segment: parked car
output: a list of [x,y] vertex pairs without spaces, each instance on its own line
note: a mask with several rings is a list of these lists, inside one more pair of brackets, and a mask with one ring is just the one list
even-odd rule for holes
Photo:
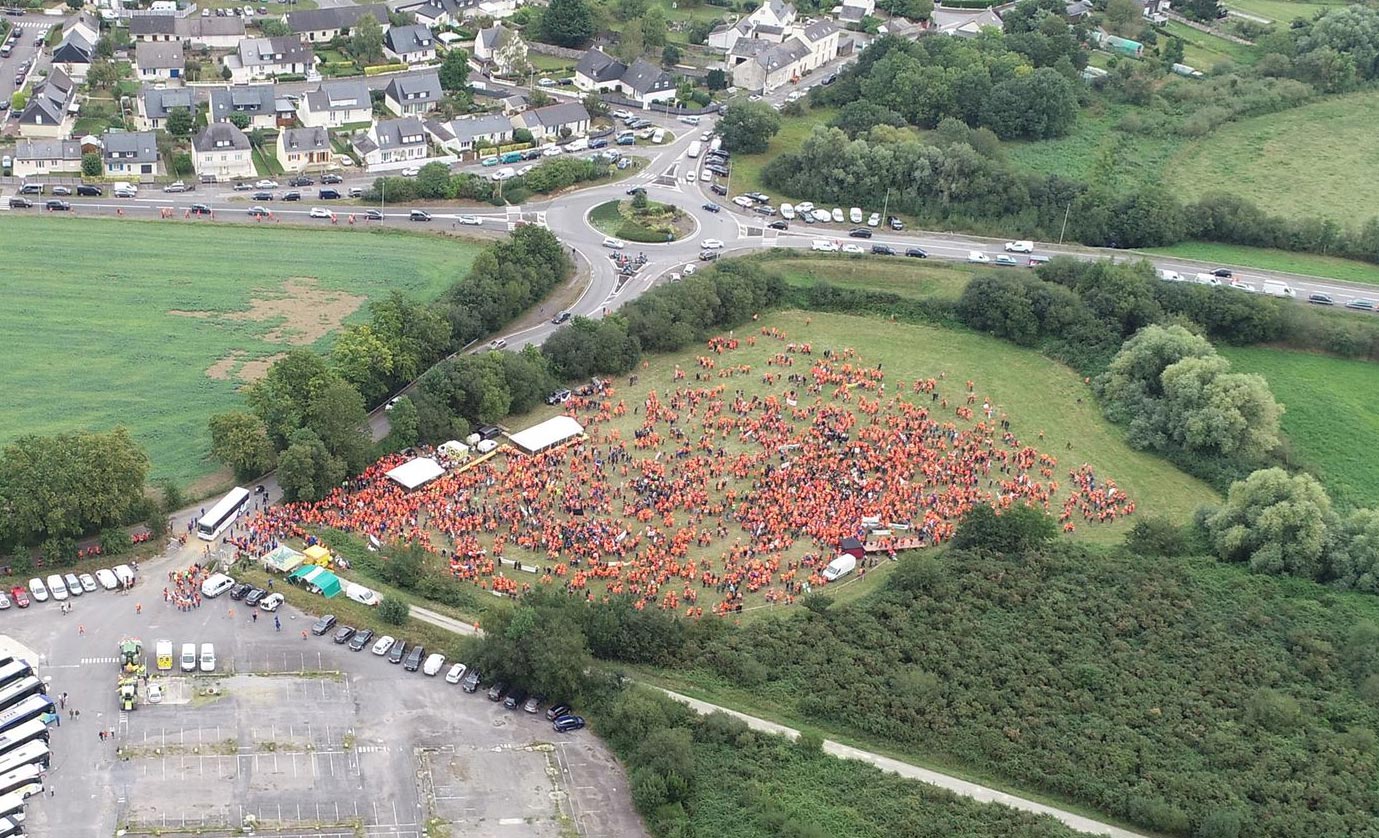
[[423,645],[418,644],[409,652],[403,664],[405,670],[411,672],[417,671],[421,666],[426,653]]
[[554,703],[546,712],[546,718],[551,721],[563,716],[568,715],[572,712],[572,708],[568,705],[563,703]]
[[311,633],[317,636],[321,636],[330,630],[336,623],[336,616],[328,614],[318,619],[311,629]]
[[251,196],[251,200],[258,201],[273,201],[273,193],[264,191],[260,191],[255,193]]
[[465,692],[470,693],[476,692],[482,680],[482,675],[476,668],[468,672],[464,677],[461,683],[461,687]]
[[445,662],[445,656],[440,653],[433,653],[426,658],[422,670],[423,674],[433,677],[437,675],[443,667]]
[[382,656],[388,653],[391,649],[395,642],[395,638],[388,635],[384,635],[375,642],[371,650],[372,654],[378,656]]
[[343,178],[337,174],[326,174],[321,177],[321,184],[325,185],[336,184],[340,184],[343,182]]
[[257,607],[262,600],[266,596],[267,591],[261,588],[253,587],[244,598],[243,602],[246,606],[253,607]]
[[339,627],[335,632],[331,640],[337,644],[345,644],[352,638],[357,629],[351,626],[345,625]]
[[34,601],[41,602],[46,602],[49,598],[48,590],[44,585],[43,580],[39,578],[34,578],[29,581],[28,586],[30,595]]
[[41,183],[23,183],[19,190],[19,194],[37,194],[39,195],[44,194],[45,185]]
[[119,581],[111,569],[105,568],[100,568],[95,573],[96,579],[105,590],[114,590],[119,587]]
[[1012,253],[1031,253],[1034,248],[1033,241],[1012,241],[1004,243],[1004,251]]
[[841,248],[841,252],[845,254],[856,255],[860,255],[864,253],[864,251],[861,246],[851,243],[846,243]]
[[615,238],[609,237],[605,237],[602,242],[602,246],[616,250],[620,250],[625,248],[625,243]]
[[861,228],[855,228],[849,232],[849,236],[855,238],[864,238],[868,239],[872,237],[873,234],[871,230],[862,226]]
[[186,192],[188,189],[186,182],[179,180],[164,187],[163,191],[166,193],[177,193]]
[[702,250],[699,254],[699,259],[702,261],[713,261],[718,259],[720,254],[715,250]]
[[15,605],[20,608],[28,608],[30,604],[30,600],[27,592],[22,586],[16,585],[10,589],[10,595],[13,600]]
[[515,709],[524,703],[528,695],[526,691],[520,687],[511,691],[504,700],[504,706],[508,709]]
[[989,256],[982,251],[970,251],[966,260],[970,263],[976,263],[983,264],[988,263],[991,261]]
[[777,220],[767,224],[768,228],[779,230],[788,230],[789,226],[788,222],[781,220]]
[[397,664],[401,663],[406,653],[406,645],[404,641],[398,638],[389,649],[387,657],[390,663]]
[[447,673],[445,679],[448,684],[458,684],[464,677],[466,670],[466,666],[462,663],[454,663]]
[[254,187],[260,189],[274,189],[279,188],[279,184],[275,181],[270,179],[261,179],[254,183]]
[[20,196],[14,196],[9,199],[9,207],[12,209],[25,209],[34,207],[34,203],[28,199]]
[[86,592],[95,592],[97,589],[97,583],[90,573],[84,573],[79,575],[79,582],[82,589]]
[[489,700],[497,702],[503,700],[507,695],[509,687],[505,682],[500,681],[494,683],[491,687],[488,693]]
[[1211,271],[1210,273],[1214,276],[1221,278],[1230,279],[1233,275],[1232,269],[1227,268],[1218,268]]
[[726,196],[728,192],[727,188],[723,185],[715,183],[710,186],[710,191],[719,196]]
[[482,224],[482,220],[479,216],[466,214],[459,216],[458,220],[460,224],[472,226],[479,226]]
[[548,405],[552,405],[563,404],[568,401],[571,396],[571,391],[567,389],[563,388],[548,394],[545,400]]
[[814,240],[811,245],[811,250],[816,252],[835,253],[839,251],[838,245],[832,241],[822,240]]
[[576,731],[585,727],[585,721],[582,716],[570,715],[559,717],[553,721],[553,729],[557,732],[564,733]]
[[288,185],[294,187],[312,186],[315,182],[312,178],[305,176],[298,176],[289,180]]
[[522,708],[525,713],[536,714],[541,704],[544,703],[544,697],[537,695],[532,695],[523,703]]
[[264,598],[259,604],[260,609],[267,612],[274,612],[282,605],[285,600],[284,595],[277,593],[273,593]]
[[701,248],[705,250],[718,250],[724,247],[723,241],[715,238],[710,238],[702,240],[701,244]]
[[905,256],[917,258],[927,258],[928,255],[926,251],[921,248],[914,247],[916,248],[908,248],[905,252]]
[[252,217],[268,217],[270,214],[268,210],[261,206],[257,205],[250,208],[247,212],[248,215]]
[[363,187],[355,186],[349,188],[347,193],[349,198],[361,198],[364,193]]
[[233,588],[230,592],[230,599],[236,601],[243,600],[249,593],[253,586],[247,583],[240,583]]

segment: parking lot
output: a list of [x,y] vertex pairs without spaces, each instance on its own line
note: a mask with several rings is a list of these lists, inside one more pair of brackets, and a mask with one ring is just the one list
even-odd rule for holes
[[[555,735],[543,714],[516,712],[434,677],[407,672],[366,650],[354,653],[324,637],[301,638],[311,619],[283,608],[281,633],[269,621],[249,622],[250,609],[222,597],[188,613],[138,601],[144,582],[130,594],[90,593],[66,616],[47,604],[1,614],[0,627],[42,653],[41,674],[52,676],[52,695],[69,692],[68,706],[81,710],[52,733],[54,760],[47,784],[52,797],[32,800],[28,815],[32,834],[53,836],[194,831],[207,836],[229,836],[252,822],[260,834],[316,836],[421,836],[440,833],[515,836],[632,836],[646,834],[630,803],[623,771],[589,730]],[[162,701],[119,713],[115,693],[117,643],[126,634],[141,638],[152,675],[155,640],[215,643],[219,666],[211,676],[170,673],[154,679],[163,689]],[[114,730],[113,741],[101,740],[100,730]]]

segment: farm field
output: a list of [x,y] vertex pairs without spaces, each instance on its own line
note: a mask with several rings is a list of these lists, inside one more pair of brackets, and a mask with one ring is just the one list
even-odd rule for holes
[[1206,73],[1222,62],[1248,66],[1257,60],[1258,52],[1252,48],[1193,28],[1177,21],[1170,21],[1162,25],[1164,33],[1184,40],[1184,63]]
[[0,406],[0,444],[23,434],[127,426],[152,458],[151,477],[185,484],[214,473],[205,423],[210,415],[240,406],[237,388],[264,370],[274,356],[296,346],[326,347],[339,326],[363,317],[368,300],[395,290],[429,300],[467,269],[481,246],[473,242],[402,233],[116,220],[9,216],[5,233],[26,246],[10,249],[0,274],[4,287],[0,327],[7,341],[6,391],[11,395]]
[[1158,181],[1165,165],[1174,155],[1182,141],[1176,137],[1139,135],[1119,130],[1116,126],[1135,109],[1125,105],[1109,105],[1098,101],[1093,108],[1080,113],[1075,130],[1067,137],[1031,142],[1008,142],[1001,144],[1014,167],[1045,174],[1056,174],[1085,181],[1092,185],[1107,188],[1132,188]]
[[[1275,216],[1325,217],[1355,227],[1379,213],[1379,150],[1370,140],[1373,126],[1379,118],[1379,94],[1368,92],[1336,97],[1306,106],[1221,126],[1206,138],[1185,143],[1166,171],[1168,183],[1185,201],[1216,191],[1230,192],[1252,200]],[[1310,156],[1305,165],[1298,165],[1297,148],[1329,148],[1328,154]]]
[[1228,9],[1272,20],[1276,22],[1286,24],[1299,17],[1311,20],[1319,11],[1346,4],[1338,0],[1334,2],[1296,2],[1292,0],[1227,0],[1223,5]]
[[930,261],[904,257],[883,258],[875,257],[828,256],[824,257],[792,257],[763,259],[763,265],[793,285],[809,288],[822,282],[841,287],[895,294],[902,297],[917,299],[939,299],[956,301],[975,272],[965,265]]
[[1287,408],[1281,421],[1296,461],[1316,472],[1335,500],[1345,505],[1368,506],[1379,504],[1379,476],[1368,453],[1379,447],[1379,409],[1373,395],[1379,391],[1379,364],[1278,349],[1220,347],[1237,371],[1258,373],[1266,379],[1277,399]]
[[1335,257],[1207,242],[1186,242],[1168,247],[1145,249],[1145,253],[1181,257],[1226,266],[1285,272],[1358,283],[1379,285],[1379,265]]

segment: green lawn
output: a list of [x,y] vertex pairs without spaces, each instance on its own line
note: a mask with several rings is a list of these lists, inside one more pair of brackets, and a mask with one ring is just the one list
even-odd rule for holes
[[1374,397],[1379,391],[1379,364],[1306,353],[1264,348],[1220,348],[1238,371],[1257,373],[1265,377],[1278,400],[1287,408],[1281,422],[1296,460],[1319,475],[1335,499],[1347,504],[1370,506],[1379,504],[1379,472],[1373,467],[1372,452],[1379,448],[1379,404]]
[[6,400],[0,401],[0,443],[22,434],[128,426],[152,459],[152,477],[188,482],[217,471],[208,458],[207,417],[243,405],[236,389],[271,357],[294,346],[328,347],[336,327],[363,318],[367,299],[396,289],[414,297],[431,299],[469,268],[479,244],[417,234],[198,223],[11,216],[3,224],[9,239],[26,245],[8,250],[0,275],[6,303],[0,307],[0,330],[7,338]]
[[1045,174],[1056,174],[1112,189],[1129,189],[1159,181],[1166,163],[1172,158],[1182,141],[1174,136],[1154,136],[1128,133],[1115,127],[1135,108],[1127,105],[1111,105],[1095,99],[1093,105],[1080,114],[1075,130],[1066,137],[1034,142],[1003,142],[1007,157],[1015,167]]
[[1317,13],[1331,7],[1345,5],[1341,0],[1334,2],[1294,2],[1290,0],[1225,0],[1224,4],[1227,8],[1286,24],[1299,17],[1310,19]]
[[[1379,146],[1373,142],[1375,124],[1379,124],[1379,93],[1364,92],[1332,98],[1302,107],[1224,125],[1205,138],[1186,143],[1166,171],[1168,185],[1186,201],[1210,192],[1227,191],[1253,200],[1272,215],[1324,217],[1355,226],[1379,213]],[[1299,151],[1309,149],[1315,151],[1300,158]]]
[[[834,115],[835,109],[830,108],[810,109],[802,117],[782,117],[780,131],[771,139],[767,153],[752,155],[734,155],[729,186],[731,195],[739,195],[746,192],[757,191],[772,195],[773,199],[777,199],[777,193],[763,184],[760,177],[762,168],[779,154],[797,149],[811,133],[815,126],[827,123]],[[805,199],[808,196],[780,196],[778,200]]]
[[935,298],[957,300],[974,272],[963,265],[954,265],[902,257],[876,257],[822,256],[815,257],[772,258],[764,261],[765,266],[782,276],[790,284],[805,287],[826,283],[844,287],[895,294],[902,297],[921,299]]
[[1335,257],[1207,242],[1188,242],[1168,247],[1147,249],[1146,253],[1174,256],[1217,264],[1301,274],[1352,282],[1379,285],[1379,266],[1363,262]]
[[1203,32],[1176,21],[1169,21],[1160,27],[1165,33],[1182,39],[1185,45],[1184,54],[1184,63],[1206,73],[1221,62],[1229,62],[1239,65],[1252,65],[1258,58],[1258,51],[1251,47],[1239,44],[1211,34]]

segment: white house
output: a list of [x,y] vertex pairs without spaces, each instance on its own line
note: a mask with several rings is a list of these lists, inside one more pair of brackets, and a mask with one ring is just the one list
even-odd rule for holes
[[242,17],[232,15],[220,16],[200,16],[195,14],[176,18],[175,33],[178,38],[185,43],[217,49],[235,49],[246,33],[245,22]]
[[145,85],[141,90],[137,100],[137,123],[141,130],[156,130],[165,128],[167,117],[173,110],[182,109],[192,112],[195,106],[192,89],[184,87],[164,88]]
[[511,74],[527,65],[528,47],[515,31],[499,24],[488,28],[480,29],[474,38],[472,55],[475,60],[490,67],[499,76]]
[[436,145],[448,152],[459,155],[473,152],[479,146],[496,146],[512,141],[514,129],[510,118],[499,114],[480,114],[457,118],[448,122],[426,121],[424,127]]
[[305,43],[317,43],[328,42],[338,36],[348,36],[362,17],[368,15],[374,17],[385,32],[389,26],[387,7],[381,4],[359,6],[349,5],[290,12],[282,17],[291,33]]
[[558,139],[564,136],[572,136],[586,133],[589,129],[590,115],[581,102],[567,102],[525,111],[517,115],[515,123],[531,132],[536,139]]
[[135,66],[140,80],[148,82],[181,78],[184,70],[185,60],[182,41],[168,42],[140,42],[135,44]]
[[723,24],[711,32],[707,41],[709,46],[725,51],[731,50],[737,40],[745,37],[779,44],[785,40],[787,31],[795,25],[797,12],[794,6],[781,0],[769,0],[746,17],[733,24]]
[[62,27],[63,38],[66,39],[74,33],[78,35],[86,42],[93,45],[99,41],[101,28],[98,18],[90,13],[84,11],[74,17],[67,20]]
[[53,50],[51,58],[52,66],[59,68],[70,78],[79,83],[84,81],[94,57],[94,40],[87,41],[81,29],[70,31]]
[[152,177],[161,173],[161,160],[158,152],[155,131],[128,132],[108,130],[100,138],[103,151],[104,168],[106,176],[133,178]]
[[297,114],[303,125],[310,127],[338,127],[346,124],[369,122],[372,118],[372,106],[368,87],[363,80],[338,80],[321,83],[316,90],[308,92],[299,102]]
[[224,60],[232,75],[231,82],[242,84],[261,79],[270,79],[277,76],[306,74],[314,65],[314,54],[312,48],[303,44],[293,36],[270,38],[247,38],[239,42],[237,52],[227,55]]
[[81,172],[82,152],[80,143],[75,140],[47,139],[21,140],[17,143],[13,159],[12,172],[15,177],[25,178],[33,176],[60,173],[77,173]]
[[729,51],[726,62],[734,86],[756,92],[769,93],[836,58],[839,50],[840,29],[833,20],[823,19],[792,32],[784,42],[777,44],[754,38],[738,38]]
[[397,61],[411,65],[430,63],[436,59],[436,40],[431,30],[422,24],[389,28],[384,37],[384,50],[386,55]]
[[320,127],[310,128],[287,128],[280,131],[277,143],[277,159],[284,169],[290,172],[324,169],[332,164],[333,152],[327,129]]
[[227,122],[233,113],[243,113],[250,119],[248,129],[261,128],[272,128],[277,125],[276,90],[273,84],[239,85],[215,89],[210,92],[208,119],[212,122]]
[[385,88],[384,104],[392,112],[400,116],[412,116],[425,114],[435,109],[441,101],[443,93],[437,72],[424,72],[393,78]]
[[203,178],[212,176],[219,180],[251,177],[257,173],[253,162],[250,141],[244,133],[228,122],[213,122],[193,138],[193,162],[195,171]]
[[435,28],[461,24],[466,16],[477,11],[477,0],[405,0],[394,7],[398,11],[412,14],[419,23]]
[[388,120],[374,123],[367,131],[355,136],[351,145],[370,171],[400,167],[404,165],[421,165],[429,156],[429,148],[426,131],[417,117],[405,117],[400,119]]

